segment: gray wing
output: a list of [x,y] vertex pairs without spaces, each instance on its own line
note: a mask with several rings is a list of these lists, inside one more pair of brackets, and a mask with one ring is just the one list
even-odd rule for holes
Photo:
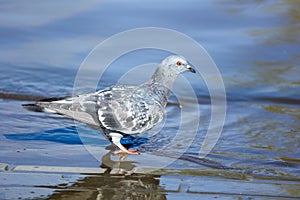
[[134,87],[113,87],[111,88],[107,88],[103,90],[99,91],[95,93],[90,93],[76,96],[57,99],[55,100],[51,99],[47,99],[36,102],[36,105],[43,108],[43,111],[56,113],[64,115],[68,117],[87,124],[97,126],[101,126],[98,115],[98,111],[100,107],[110,103],[114,99],[123,99],[130,94]]
[[48,99],[36,102],[36,105],[43,108],[43,111],[57,113],[84,123],[91,125],[98,126],[100,125],[97,114],[96,110],[97,108],[97,94],[93,93],[88,94],[75,96],[53,101],[54,100]]
[[152,98],[147,98],[147,92],[140,87],[133,87],[129,89],[120,87],[116,87],[109,91],[99,93],[98,103],[99,107],[98,112],[99,120],[104,127],[111,130],[114,130],[128,134],[135,134],[144,132],[150,129],[156,125],[161,122],[164,116],[164,107],[159,104]]
[[137,87],[117,86],[100,91],[95,93],[91,93],[48,102],[44,101],[37,102],[37,105],[49,111],[65,115],[78,121],[97,126],[102,126],[107,129],[122,132],[128,134],[132,134],[141,133],[150,129],[161,121],[164,116],[164,108],[150,99],[145,98],[145,94],[137,94]]

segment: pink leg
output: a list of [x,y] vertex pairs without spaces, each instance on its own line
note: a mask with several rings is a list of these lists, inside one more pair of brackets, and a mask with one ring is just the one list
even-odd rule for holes
[[111,136],[112,140],[112,141],[116,146],[120,148],[120,150],[129,154],[137,154],[139,153],[135,150],[129,150],[124,147],[120,142],[120,141],[123,136],[124,135],[122,135],[118,133],[110,133],[109,135]]

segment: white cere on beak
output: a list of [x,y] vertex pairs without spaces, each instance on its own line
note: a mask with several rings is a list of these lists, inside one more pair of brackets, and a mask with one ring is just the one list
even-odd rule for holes
[[186,67],[190,72],[195,73],[196,71],[189,65],[186,66]]

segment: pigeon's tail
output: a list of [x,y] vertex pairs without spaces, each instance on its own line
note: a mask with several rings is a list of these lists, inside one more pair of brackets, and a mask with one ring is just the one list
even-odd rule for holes
[[22,106],[26,109],[30,111],[38,112],[42,112],[57,113],[56,111],[50,109],[45,106],[46,105],[54,101],[58,101],[63,99],[67,97],[62,97],[64,98],[50,98],[42,99],[33,104],[22,104]]
[[44,112],[44,108],[40,106],[39,106],[36,104],[22,104],[22,106],[26,109],[30,111],[39,112]]
[[37,104],[22,104],[22,106],[26,109],[30,111],[37,112],[44,112],[51,113],[55,113],[59,114],[59,113],[55,111],[42,106]]
[[54,113],[62,115],[66,117],[71,118],[84,123],[91,125],[99,126],[99,121],[97,113],[97,102],[94,94],[85,94],[87,95],[74,96],[70,97],[54,98],[43,99],[35,102],[34,104],[23,104],[22,106],[26,109],[31,111],[40,112]]

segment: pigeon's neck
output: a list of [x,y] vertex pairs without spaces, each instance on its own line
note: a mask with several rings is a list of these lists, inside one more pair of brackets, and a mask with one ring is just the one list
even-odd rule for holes
[[150,81],[153,83],[162,85],[170,90],[172,90],[171,89],[176,78],[178,74],[178,73],[170,68],[164,66],[164,67],[160,65],[156,70],[152,77]]
[[178,73],[167,67],[165,67],[159,66],[156,70],[155,72],[148,83],[148,85],[152,88],[154,95],[155,93],[155,98],[157,98],[160,102],[161,104],[165,106],[170,95],[170,92],[172,88],[174,82],[178,74]]

